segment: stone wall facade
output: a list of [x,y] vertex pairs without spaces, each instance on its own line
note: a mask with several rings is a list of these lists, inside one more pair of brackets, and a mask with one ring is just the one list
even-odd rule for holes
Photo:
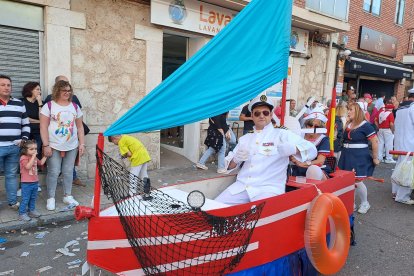
[[299,81],[297,91],[294,91],[298,98],[293,97],[297,102],[297,107],[300,109],[306,102],[309,97],[313,96],[320,102],[324,103],[331,98],[332,89],[334,85],[335,70],[335,66],[337,50],[333,47],[331,53],[328,47],[317,45],[313,45],[309,50],[309,59],[303,59],[300,68]]
[[[103,131],[120,117],[146,95],[146,52],[146,41],[135,39],[136,25],[141,25],[145,28],[149,27],[149,6],[132,2],[117,0],[71,0],[71,10],[84,13],[86,17],[86,30],[71,29],[71,65],[73,87],[83,106],[84,120],[91,129],[91,134],[86,136],[87,154],[82,159],[79,169],[81,175],[93,178],[95,174],[95,145],[97,141],[97,134]],[[152,159],[149,169],[159,167],[160,145],[160,138],[159,131],[136,135],[147,148]],[[117,147],[107,142],[105,150],[116,156]]]

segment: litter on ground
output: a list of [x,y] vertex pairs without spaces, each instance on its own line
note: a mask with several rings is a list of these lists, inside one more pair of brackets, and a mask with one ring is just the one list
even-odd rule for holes
[[29,254],[29,252],[24,252],[19,256],[22,257],[27,257]]
[[70,256],[71,257],[76,256],[76,254],[69,252],[70,251],[66,248],[60,248],[55,251],[59,253],[60,253],[66,256]]
[[14,275],[14,270],[10,270],[8,271],[0,272],[0,275]]
[[44,243],[33,243],[28,246],[35,246],[44,245]]
[[79,259],[76,259],[76,260],[69,262],[67,262],[67,263],[68,266],[80,264],[83,262]]
[[39,272],[37,273],[41,273],[48,270],[52,269],[52,267],[50,266],[46,266],[41,268],[35,271]]

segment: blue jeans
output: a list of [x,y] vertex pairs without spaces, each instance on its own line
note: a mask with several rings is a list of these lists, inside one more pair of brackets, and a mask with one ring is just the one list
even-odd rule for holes
[[0,167],[2,167],[4,171],[5,179],[5,184],[7,199],[9,205],[13,205],[17,203],[17,198],[18,180],[17,176],[19,164],[20,150],[19,146],[14,145],[9,146],[0,146]]
[[55,195],[58,177],[61,171],[63,176],[63,181],[64,195],[71,195],[72,186],[73,178],[73,170],[76,157],[78,152],[78,148],[75,149],[65,152],[65,156],[61,157],[60,151],[53,149],[52,152],[52,156],[48,158],[47,163],[48,168],[47,179],[47,184],[48,198],[55,198]]
[[27,210],[31,212],[35,210],[35,206],[38,193],[38,182],[21,182],[22,199],[21,202],[19,209],[19,215],[23,215],[23,214],[27,213]]
[[[225,162],[224,157],[225,159],[226,145],[227,145],[225,137],[223,137],[223,145],[218,152],[218,169],[224,169],[225,165]],[[202,157],[200,158],[199,163],[205,165],[206,162],[211,155],[215,153],[215,152],[214,148],[210,147],[204,152],[204,153]]]

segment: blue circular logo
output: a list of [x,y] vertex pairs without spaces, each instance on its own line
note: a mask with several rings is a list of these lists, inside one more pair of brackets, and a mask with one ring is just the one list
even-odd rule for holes
[[172,21],[177,24],[182,24],[187,15],[187,13],[186,9],[184,5],[184,1],[182,0],[174,0],[170,3],[169,8],[169,15]]

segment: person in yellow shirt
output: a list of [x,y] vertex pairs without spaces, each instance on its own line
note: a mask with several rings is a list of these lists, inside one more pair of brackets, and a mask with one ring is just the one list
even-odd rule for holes
[[127,135],[116,135],[112,136],[108,136],[108,141],[118,146],[121,156],[125,158],[128,158],[131,164],[130,173],[135,175],[142,179],[148,177],[147,170],[147,164],[151,159],[146,148],[139,140],[134,137]]

